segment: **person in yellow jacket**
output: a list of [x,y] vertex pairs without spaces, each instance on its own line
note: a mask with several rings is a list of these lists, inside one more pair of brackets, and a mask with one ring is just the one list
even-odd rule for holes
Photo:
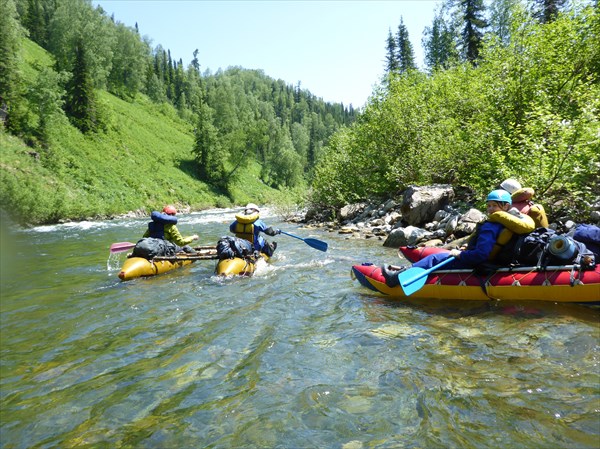
[[271,257],[277,247],[277,242],[269,242],[259,234],[264,233],[269,236],[274,236],[280,234],[280,230],[267,226],[265,222],[260,219],[260,209],[255,203],[248,203],[245,208],[243,214],[236,214],[235,217],[237,219],[230,224],[230,231],[236,235],[236,237],[244,239],[248,241],[252,244],[255,251],[261,252]]
[[187,237],[183,237],[176,226],[177,220],[176,215],[177,211],[175,207],[171,205],[168,205],[164,207],[162,212],[154,211],[151,214],[152,221],[148,223],[148,228],[143,237],[145,238],[149,237],[163,239],[171,242],[181,247],[188,245],[199,238],[197,234]]
[[543,227],[548,228],[549,224],[547,216],[543,206],[532,201],[533,196],[535,192],[533,188],[523,188],[517,180],[510,178],[503,181],[500,185],[501,188],[511,193],[512,205],[522,213],[529,215],[534,220],[536,227]]

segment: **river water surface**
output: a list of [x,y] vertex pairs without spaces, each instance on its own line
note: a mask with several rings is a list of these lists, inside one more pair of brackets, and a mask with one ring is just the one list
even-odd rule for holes
[[[220,279],[213,276],[214,261],[205,261],[153,278],[121,282],[116,275],[123,260],[108,260],[110,243],[137,240],[144,231],[146,220],[132,219],[75,223],[11,231],[2,241],[2,283],[0,337],[0,448],[491,448],[598,448],[600,443],[600,314],[598,307],[580,305],[430,301],[412,302],[389,301],[363,288],[349,277],[352,263],[400,263],[395,251],[381,246],[381,241],[349,240],[338,234],[302,229],[267,214],[265,222],[298,235],[328,241],[329,249],[325,254],[290,236],[275,236],[279,246],[271,264],[262,266],[253,278]],[[183,235],[200,234],[199,246],[213,244],[227,233],[233,210],[213,210],[180,217],[179,228]]]

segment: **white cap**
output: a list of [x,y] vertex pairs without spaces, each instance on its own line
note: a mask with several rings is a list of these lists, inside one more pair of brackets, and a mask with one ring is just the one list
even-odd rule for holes
[[251,210],[255,210],[256,212],[260,212],[260,210],[258,206],[256,204],[252,203],[248,203],[245,208],[247,210],[245,211]]
[[521,185],[517,180],[511,178],[504,180],[500,185],[501,188],[507,191],[511,194],[512,194],[523,187]]

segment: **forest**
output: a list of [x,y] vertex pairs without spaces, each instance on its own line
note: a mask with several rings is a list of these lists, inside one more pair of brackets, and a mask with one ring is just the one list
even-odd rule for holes
[[[1,208],[19,223],[42,223],[119,214],[173,200],[190,209],[237,204],[250,200],[267,202],[288,201],[332,210],[348,202],[394,196],[411,184],[450,183],[481,195],[509,175],[534,188],[553,214],[563,207],[585,214],[599,198],[600,148],[600,20],[597,1],[533,0],[445,0],[422,35],[426,68],[417,68],[412,44],[402,18],[383,44],[387,53],[383,75],[364,109],[356,110],[350,105],[328,103],[300,86],[271,78],[262,71],[236,67],[202,72],[197,49],[187,67],[159,44],[155,47],[133,27],[127,27],[88,0],[0,0],[0,78]],[[169,179],[167,189],[158,180]]]
[[[137,27],[127,27],[87,0],[0,0],[2,32],[0,36],[0,86],[2,157],[2,208],[12,214],[17,221],[32,223],[117,214],[132,210],[155,207],[162,202],[180,202],[182,207],[196,209],[277,198],[275,191],[297,199],[307,188],[318,160],[330,136],[342,127],[352,123],[359,112],[349,105],[325,102],[307,90],[270,77],[261,71],[232,66],[215,72],[202,71],[197,49],[187,68],[159,44],[152,49],[148,38],[141,36]],[[142,180],[156,177],[170,180],[181,188],[167,188]],[[131,152],[134,147],[137,164],[121,160],[123,152]],[[144,127],[123,129],[123,115],[136,126],[147,120]],[[254,189],[265,198],[251,196]],[[150,127],[154,128],[154,136],[147,135]]]

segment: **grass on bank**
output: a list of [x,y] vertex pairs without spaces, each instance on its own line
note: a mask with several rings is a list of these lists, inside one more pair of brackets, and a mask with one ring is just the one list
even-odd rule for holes
[[[193,142],[193,126],[181,119],[170,105],[153,103],[145,96],[139,94],[133,102],[124,101],[104,91],[96,91],[106,122],[106,131],[84,135],[74,128],[64,116],[54,120],[50,133],[49,149],[31,148],[19,139],[6,133],[0,125],[0,205],[12,219],[21,224],[53,223],[65,218],[76,220],[111,216],[139,210],[148,211],[169,203],[196,210],[214,207],[225,207],[249,202],[285,204],[300,197],[302,192],[281,192],[266,185],[259,179],[260,166],[253,164],[240,174],[228,192],[217,191],[198,179],[192,153]],[[23,77],[30,83],[42,67],[51,65],[52,59],[44,50],[30,41],[26,41],[24,54]]]

